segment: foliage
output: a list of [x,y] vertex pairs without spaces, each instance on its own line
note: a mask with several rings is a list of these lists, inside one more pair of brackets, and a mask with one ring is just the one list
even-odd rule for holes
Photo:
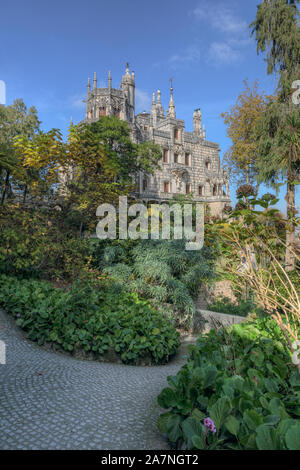
[[133,179],[132,175],[139,171],[152,172],[161,158],[161,149],[153,142],[145,142],[140,145],[131,142],[129,125],[113,116],[111,117],[102,117],[96,122],[90,124],[82,123],[70,127],[67,142],[62,142],[62,136],[59,130],[53,129],[46,133],[41,133],[32,140],[25,135],[20,136],[15,140],[14,145],[24,168],[36,176],[34,181],[27,181],[27,190],[33,195],[44,195],[49,203],[49,188],[53,190],[55,197],[54,203],[59,206],[65,214],[71,210],[75,211],[79,214],[80,236],[84,227],[89,228],[95,224],[95,216],[97,207],[102,203],[117,203],[119,195],[128,194],[134,190]]
[[[300,77],[300,30],[298,0],[265,0],[258,6],[256,18],[252,25],[252,32],[255,36],[257,43],[257,52],[266,53],[267,70],[268,74],[275,73],[279,76],[276,96],[270,98],[262,115],[257,127],[257,146],[260,157],[258,161],[259,180],[272,184],[277,184],[282,181],[287,183],[287,192],[286,196],[288,217],[291,221],[295,214],[295,184],[299,180],[300,164],[300,108],[292,104],[292,83]],[[292,271],[295,267],[295,260],[291,249],[294,242],[294,233],[292,225],[287,227],[286,238],[286,270]]]
[[0,105],[0,182],[2,193],[1,200],[1,204],[3,204],[8,193],[12,191],[12,181],[11,174],[15,183],[21,188],[25,185],[26,187],[26,182],[30,175],[24,171],[14,148],[14,138],[24,134],[29,141],[39,132],[40,120],[39,122],[36,109],[32,107],[28,109],[22,99],[14,101],[12,105],[8,106]]
[[88,240],[81,240],[75,237],[70,228],[70,221],[63,220],[61,213],[55,210],[51,211],[44,208],[44,210],[26,209],[18,204],[12,205],[5,204],[0,210],[0,218],[1,222],[0,231],[1,240],[0,253],[0,271],[14,274],[30,276],[41,276],[50,279],[74,280],[82,274],[87,264],[90,254]]
[[232,315],[242,316],[246,317],[251,314],[259,314],[263,313],[261,309],[254,304],[252,300],[248,300],[242,299],[237,303],[233,303],[230,299],[225,297],[221,297],[216,299],[206,307],[208,310],[221,313]]
[[265,107],[265,96],[258,93],[258,84],[256,81],[251,89],[246,79],[244,82],[245,90],[239,96],[235,105],[231,107],[230,112],[223,113],[221,116],[227,126],[227,133],[232,142],[232,146],[225,155],[224,161],[230,169],[232,178],[240,183],[255,183],[257,173],[256,164],[258,157],[258,152],[256,140],[256,125]]
[[243,197],[247,198],[251,196],[255,196],[256,195],[256,191],[255,190],[251,185],[247,184],[246,184],[239,187],[236,192],[237,198],[239,198]]
[[[258,323],[252,322],[234,326],[229,330],[213,330],[205,337],[199,337],[196,346],[190,346],[190,354],[187,364],[183,366],[176,376],[168,377],[169,387],[164,389],[158,397],[158,404],[169,411],[160,416],[158,425],[161,431],[167,433],[170,441],[178,448],[207,450],[220,449],[259,450],[300,449],[300,441],[298,437],[300,430],[300,377],[296,369],[291,366],[291,357],[283,347],[280,335],[273,320],[273,334],[266,332]],[[216,428],[216,433],[209,432],[204,421],[209,416]]]
[[[299,255],[299,249],[296,245],[292,255],[299,262],[294,271],[288,272],[284,269],[286,245],[284,241],[284,237],[287,221],[279,217],[279,212],[272,207],[279,201],[266,194],[261,200],[249,199],[249,207],[261,206],[263,210],[253,210],[249,208],[243,208],[233,213],[230,220],[216,227],[216,235],[220,242],[219,247],[223,262],[222,269],[226,274],[231,274],[231,279],[236,289],[250,289],[254,296],[255,302],[268,314],[275,320],[281,330],[288,348],[292,351],[293,347],[293,342],[298,340],[300,329],[300,310]],[[295,225],[299,225],[299,219],[294,218]]]
[[101,242],[93,244],[97,254],[93,256],[95,266],[120,284],[130,292],[136,292],[143,297],[149,299],[155,307],[164,312],[172,311],[171,317],[176,319],[177,325],[184,327],[190,327],[195,308],[193,298],[197,293],[202,283],[213,279],[214,273],[214,256],[211,248],[204,248],[200,251],[185,251],[185,241],[179,240],[143,240],[138,242],[126,241],[113,242],[101,249]]
[[266,53],[267,73],[271,74],[275,73],[279,74],[279,87],[284,90],[285,86],[294,80],[299,79],[300,57],[300,41],[299,18],[299,11],[297,5],[300,0],[264,0],[257,6],[257,14],[255,19],[251,25],[252,29],[252,35],[254,35],[257,43],[257,52]]
[[1,274],[0,279],[0,304],[17,319],[17,324],[27,332],[29,338],[41,345],[48,343],[54,344],[56,348],[71,352],[81,350],[94,353],[95,357],[100,359],[110,348],[119,355],[123,362],[129,364],[136,364],[141,360],[149,357],[154,364],[166,363],[171,356],[175,354],[179,344],[179,335],[173,327],[144,301],[139,300],[137,295],[118,290],[118,296],[109,284],[100,283],[96,285],[76,283],[68,290],[55,288],[45,281],[23,280]]

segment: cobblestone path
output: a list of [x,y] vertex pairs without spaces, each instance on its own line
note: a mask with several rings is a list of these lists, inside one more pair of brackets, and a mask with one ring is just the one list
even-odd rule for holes
[[71,357],[45,350],[25,339],[20,331],[15,327],[12,319],[0,309],[0,339],[6,343],[6,365],[0,365],[0,449],[82,449],[133,450],[137,449],[154,450],[168,449],[168,443],[157,429],[156,422],[160,411],[155,398],[166,384],[166,377],[176,373],[184,361],[184,350],[169,365],[153,367],[138,367],[77,360]]

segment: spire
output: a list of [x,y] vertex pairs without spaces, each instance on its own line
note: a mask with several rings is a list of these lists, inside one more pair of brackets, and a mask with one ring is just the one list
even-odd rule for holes
[[109,71],[108,74],[108,84],[109,90],[111,90],[112,80],[111,75],[111,71]]
[[88,78],[87,91],[88,95],[90,91],[90,78]]
[[73,120],[71,115],[70,122],[70,127],[74,126],[73,125]]
[[174,118],[176,118],[175,107],[173,95],[173,78],[171,78],[170,81],[171,85],[170,92],[170,99],[168,111],[168,116]]
[[156,104],[155,97],[155,92],[153,92],[152,99],[152,105],[155,105]]
[[129,64],[127,61],[126,66],[126,75],[130,75]]
[[203,131],[202,135],[204,139],[206,138],[206,134],[205,125],[203,125]]
[[96,72],[94,72],[93,87],[94,91],[97,87],[97,81]]
[[157,104],[161,104],[161,91],[159,90],[157,90]]
[[159,116],[164,116],[164,111],[163,107],[161,103],[161,91],[159,90],[157,90],[157,103],[156,107],[158,115]]

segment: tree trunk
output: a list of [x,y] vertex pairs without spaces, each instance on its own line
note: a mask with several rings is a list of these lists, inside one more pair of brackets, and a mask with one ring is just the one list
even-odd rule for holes
[[[285,268],[287,272],[293,271],[295,268],[295,256],[293,252],[295,237],[295,230],[293,225],[290,226],[292,227],[288,227],[286,233],[286,247],[285,264]],[[295,205],[295,187],[293,183],[294,179],[294,175],[290,174],[288,175],[286,199],[287,203],[287,217],[288,221],[294,217]]]
[[80,240],[83,236],[83,222],[81,222],[80,225],[80,234],[79,232]]
[[246,184],[249,184],[249,165],[247,165],[246,168]]
[[4,187],[1,200],[1,205],[5,204],[4,203],[4,202],[6,195],[9,184],[9,181],[10,173],[7,169],[6,175]]
[[27,185],[25,185],[23,196],[23,203],[24,205],[26,201],[27,191]]

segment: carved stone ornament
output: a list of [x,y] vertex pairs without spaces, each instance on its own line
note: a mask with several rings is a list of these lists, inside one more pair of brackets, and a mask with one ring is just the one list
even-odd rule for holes
[[181,153],[182,150],[182,146],[177,144],[175,144],[173,149],[174,151],[174,153],[179,153],[177,154]]
[[176,168],[172,170],[172,176],[175,177],[176,180],[180,181],[184,181],[186,178],[188,174],[188,173],[185,169],[181,168]]

